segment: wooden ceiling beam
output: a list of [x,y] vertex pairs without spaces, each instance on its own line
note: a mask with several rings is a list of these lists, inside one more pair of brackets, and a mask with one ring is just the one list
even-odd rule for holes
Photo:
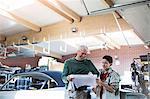
[[[110,0],[103,0],[103,2],[106,6],[111,8],[112,7],[114,6],[114,1]],[[115,16],[116,14],[117,18],[122,18],[122,17],[117,10],[116,12],[115,10]]]
[[38,0],[39,2],[47,7],[52,10],[56,13],[61,16],[65,19],[71,23],[73,23],[74,20],[69,16],[65,13],[59,9],[52,3],[51,3],[47,0]]
[[114,6],[114,2],[111,0],[104,0],[108,5],[109,7],[113,7]]
[[34,31],[38,32],[41,31],[41,27],[30,22],[14,14],[10,12],[0,8],[0,13],[1,15],[14,21],[17,23],[18,23],[28,28],[33,30]]
[[67,15],[71,17],[73,19],[79,22],[81,21],[81,16],[80,16],[75,12],[69,8],[61,2],[59,1],[61,0],[53,0],[57,5],[57,7]]
[[[6,41],[8,45],[12,45],[14,41],[15,44],[20,43],[19,39],[20,40],[22,36],[26,36],[30,42],[40,42],[47,41],[52,40],[50,41],[56,40],[60,40],[60,35],[61,35],[66,39],[68,38],[81,37],[80,33],[85,33],[85,36],[91,36],[96,35],[102,33],[105,31],[105,33],[112,33],[117,32],[119,31],[114,17],[113,14],[104,14],[106,15],[93,16],[89,16],[83,17],[82,21],[80,22],[75,22],[74,24],[78,30],[76,33],[72,33],[71,27],[72,29],[72,24],[69,23],[65,21],[60,22],[56,24],[51,25],[43,27],[42,26],[42,31],[39,33],[35,33],[31,31],[29,31],[24,34],[21,33],[12,35],[7,37]],[[127,30],[132,29],[127,23],[126,21],[122,19],[118,19],[119,23],[120,24],[123,31]],[[102,29],[102,32],[101,31]]]

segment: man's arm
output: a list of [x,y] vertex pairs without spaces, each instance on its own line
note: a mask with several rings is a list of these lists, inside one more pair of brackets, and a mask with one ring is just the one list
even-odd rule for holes
[[91,60],[89,60],[89,65],[91,65],[91,70],[92,68],[91,72],[94,74],[98,74],[96,75],[99,76],[99,73],[97,69],[94,64],[93,64]]
[[62,75],[62,79],[64,83],[68,83],[67,77],[69,72],[68,68],[68,64],[67,61],[64,63],[64,67]]

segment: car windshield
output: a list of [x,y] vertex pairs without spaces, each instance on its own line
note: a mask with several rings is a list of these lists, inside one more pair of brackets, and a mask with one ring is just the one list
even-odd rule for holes
[[6,91],[22,90],[33,90],[46,89],[51,87],[51,88],[56,86],[57,85],[56,81],[52,80],[54,79],[48,79],[43,77],[45,76],[40,77],[36,76],[24,75],[19,75],[12,77],[8,82],[4,84],[4,85],[1,89],[1,90]]

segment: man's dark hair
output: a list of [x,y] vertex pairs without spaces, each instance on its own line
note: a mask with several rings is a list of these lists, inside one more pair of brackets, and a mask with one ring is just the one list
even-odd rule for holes
[[102,59],[106,59],[109,63],[113,63],[113,58],[111,56],[107,55],[106,55],[102,57],[104,58]]

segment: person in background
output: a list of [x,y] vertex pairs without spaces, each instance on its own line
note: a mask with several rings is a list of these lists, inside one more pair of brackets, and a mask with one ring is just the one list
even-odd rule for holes
[[5,83],[5,76],[0,76],[0,85],[1,85]]
[[[83,45],[82,45],[78,48],[76,56],[65,61],[64,66],[62,77],[63,82],[66,84],[66,89],[67,89],[69,81],[71,81],[74,79],[69,75],[74,74],[88,74],[89,72],[93,74],[97,74],[98,75],[99,73],[95,66],[94,65],[91,61],[87,59],[88,47]],[[75,90],[76,92],[75,97],[72,99],[90,99],[90,93],[87,93],[83,90],[86,90],[87,86],[83,86]]]
[[104,68],[99,70],[100,75],[96,81],[97,82],[97,86],[93,89],[97,96],[97,99],[120,99],[119,91],[119,87],[120,77],[118,73],[114,71],[111,67],[113,62],[113,58],[111,56],[107,55],[105,55],[102,59],[102,67]]

